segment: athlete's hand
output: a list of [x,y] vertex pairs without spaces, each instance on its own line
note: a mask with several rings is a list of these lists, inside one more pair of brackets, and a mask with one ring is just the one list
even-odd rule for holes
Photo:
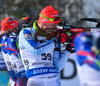
[[61,30],[60,30],[57,35],[56,39],[58,40],[58,43],[65,43],[63,42],[73,43],[75,37],[75,33],[73,33],[70,31],[64,32]]
[[60,33],[62,34],[58,34],[55,38],[58,40],[58,44],[66,42],[68,39],[68,35],[64,34],[66,33]]
[[74,44],[67,44],[66,49],[68,52],[74,53],[75,51]]
[[71,32],[72,31],[68,31],[64,33],[68,36],[68,37],[66,41],[66,42],[71,43],[75,42],[74,41],[74,37],[75,39],[76,34]]
[[68,39],[68,35],[64,33],[59,33],[59,35],[58,33],[56,37],[52,39],[54,43],[58,43],[58,44],[66,42]]

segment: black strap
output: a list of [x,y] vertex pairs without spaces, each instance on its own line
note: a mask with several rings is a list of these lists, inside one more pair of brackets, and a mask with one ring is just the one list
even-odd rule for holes
[[57,48],[54,49],[54,51],[61,51],[61,49],[57,47]]

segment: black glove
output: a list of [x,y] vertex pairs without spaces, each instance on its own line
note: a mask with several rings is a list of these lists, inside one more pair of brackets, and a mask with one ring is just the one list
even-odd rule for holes
[[68,35],[65,33],[61,31],[60,31],[55,38],[58,40],[58,44],[66,42],[68,39]]
[[73,43],[74,39],[76,34],[71,32],[71,31],[64,32],[60,31],[59,32],[56,38],[57,39],[59,44],[62,43],[66,42],[71,43]]
[[59,34],[54,38],[51,40],[56,44],[54,45],[66,42],[68,36],[64,33],[60,34]]
[[67,44],[66,49],[68,52],[74,53],[74,48],[73,50],[74,46],[73,44]]
[[63,30],[60,30],[55,38],[51,39],[55,42],[53,43],[57,43],[55,44],[59,43],[58,44],[66,42],[71,43],[73,43],[75,36],[75,34],[70,31],[64,32],[61,31]]

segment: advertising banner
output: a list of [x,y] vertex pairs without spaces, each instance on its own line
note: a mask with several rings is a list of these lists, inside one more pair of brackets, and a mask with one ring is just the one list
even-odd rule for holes
[[71,53],[68,61],[67,61],[65,66],[63,70],[62,70],[60,74],[61,82],[62,86],[80,86],[79,79],[77,71],[76,61],[75,63],[76,59],[76,55],[74,52],[72,55]]

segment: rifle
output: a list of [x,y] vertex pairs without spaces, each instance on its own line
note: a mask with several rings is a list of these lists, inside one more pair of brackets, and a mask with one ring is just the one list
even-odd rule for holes
[[[64,22],[60,22],[58,26],[57,25],[57,29],[47,29],[46,28],[45,33],[48,34],[47,36],[49,40],[50,39],[56,36],[57,36],[57,32],[60,30],[62,30],[62,32],[65,32],[70,31],[76,34],[79,33],[84,32],[88,32],[86,31],[91,32],[96,32],[100,31],[100,19],[92,18],[83,18],[79,20],[74,26],[72,25],[68,25]],[[78,26],[77,28],[77,26],[81,21],[85,21],[94,22],[98,24],[94,27],[86,27],[84,26],[85,27]]]
[[[55,29],[46,29],[46,32],[49,33],[50,33],[50,35],[54,37],[55,36],[57,36],[53,34],[57,34],[57,31],[62,30],[62,32],[65,32],[70,31],[77,34],[77,33],[88,32],[86,31],[91,32],[96,32],[100,31],[100,19],[92,18],[83,18],[79,20],[74,26],[70,25],[68,25],[64,22],[62,23],[61,21],[60,25],[57,26],[57,30]],[[80,22],[83,22],[81,21],[86,21],[93,22],[97,23],[96,26],[92,27],[84,27],[86,26],[82,27],[80,26],[81,27],[77,26]],[[62,47],[68,46],[66,45],[69,43],[64,42],[66,43],[62,43]],[[62,54],[63,52],[65,50],[62,50]]]
[[[64,32],[69,30],[76,33],[87,32],[87,31],[92,32],[96,32],[100,31],[100,19],[92,18],[83,18],[79,20],[74,26],[70,25],[68,25],[64,24],[66,23],[62,24],[62,26],[57,26],[58,29],[63,29]],[[98,24],[94,27],[84,27],[86,26],[83,27],[79,26],[81,27],[78,26],[77,28],[77,26],[81,21],[85,21],[94,22]]]
[[[51,37],[52,35],[55,36],[57,35],[53,35],[57,33],[57,31],[61,30],[61,28],[63,32],[71,31],[71,32],[75,33],[88,32],[86,31],[92,32],[96,32],[100,31],[100,19],[92,18],[83,18],[79,20],[74,26],[72,25],[68,25],[64,22],[60,22],[60,23],[57,27],[57,29],[46,29],[46,33],[50,33]],[[85,27],[78,26],[77,28],[77,25],[81,22],[83,21],[86,21],[93,22],[97,23],[97,25],[93,27],[86,27],[84,26]]]

